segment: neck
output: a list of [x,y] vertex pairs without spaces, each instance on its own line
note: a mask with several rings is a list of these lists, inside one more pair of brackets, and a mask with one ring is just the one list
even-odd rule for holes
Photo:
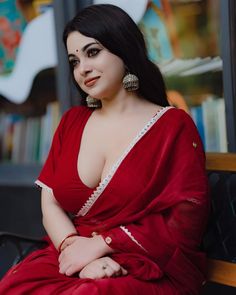
[[101,100],[102,104],[102,108],[100,109],[99,110],[100,114],[112,116],[122,115],[127,114],[133,112],[138,108],[145,103],[145,100],[137,96],[136,93],[132,92],[128,92],[124,90],[123,90],[118,94],[117,94],[113,97],[105,98]]

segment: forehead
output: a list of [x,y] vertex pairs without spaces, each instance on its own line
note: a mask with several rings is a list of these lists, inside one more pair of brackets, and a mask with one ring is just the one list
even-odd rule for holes
[[76,31],[69,34],[67,40],[67,49],[70,54],[71,51],[71,53],[77,50],[81,51],[84,46],[88,44],[93,42],[97,42],[97,40],[93,38],[85,36],[80,33]]

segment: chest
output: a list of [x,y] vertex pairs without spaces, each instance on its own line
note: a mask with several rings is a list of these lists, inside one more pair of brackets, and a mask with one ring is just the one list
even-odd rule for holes
[[102,124],[104,123],[92,124],[87,124],[84,129],[81,139],[80,148],[78,152],[77,167],[78,173],[80,178],[83,183],[90,187],[96,187],[100,181],[102,181],[109,173],[114,165],[128,150],[139,132],[143,128],[144,122],[141,120],[134,120],[131,122],[127,121],[118,124],[112,123]]
[[[126,149],[126,143],[124,148],[128,153],[123,153],[123,146],[119,146],[118,152],[114,153],[112,148],[109,158],[105,158],[102,147],[104,147],[104,137],[101,142],[96,140],[84,141],[76,140],[75,136],[68,136],[67,140],[64,142],[60,157],[58,162],[54,180],[55,184],[53,189],[55,197],[64,209],[70,212],[77,213],[85,203],[100,183],[110,173],[111,168],[121,155],[125,155],[122,162],[115,171],[115,174],[111,173],[112,178],[106,188],[106,195],[110,195],[112,201],[107,203],[107,198],[100,198],[100,203],[105,202],[109,212],[114,212],[114,209],[120,211],[120,204],[126,204],[132,200],[134,196],[140,193],[145,187],[150,178],[151,169],[146,170],[145,166],[147,162],[146,158],[142,156],[142,148],[138,145],[130,149]],[[115,136],[112,147],[118,146]],[[86,147],[85,142],[90,143],[89,148]],[[80,153],[83,151],[83,143],[84,145],[84,153]],[[111,196],[119,196],[114,198]],[[99,142],[101,145],[99,148]],[[81,156],[81,162],[79,160]],[[142,142],[140,142],[142,147]]]

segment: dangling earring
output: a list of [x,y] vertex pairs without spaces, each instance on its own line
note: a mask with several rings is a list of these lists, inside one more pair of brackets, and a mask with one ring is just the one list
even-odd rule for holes
[[87,106],[91,108],[100,108],[102,105],[100,100],[92,97],[88,95],[86,98]]
[[124,89],[126,89],[128,91],[134,91],[138,89],[139,89],[139,80],[137,76],[128,72],[124,77],[123,80],[123,85]]

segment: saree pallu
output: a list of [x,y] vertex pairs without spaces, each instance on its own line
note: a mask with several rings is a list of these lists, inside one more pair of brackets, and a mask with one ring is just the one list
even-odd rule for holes
[[58,254],[51,243],[44,249],[35,251],[22,262],[11,269],[0,283],[0,294],[8,295],[19,294],[112,294],[116,295],[163,294],[167,295],[178,294],[198,294],[205,277],[205,255],[200,250],[200,244],[207,220],[209,210],[208,185],[205,169],[205,158],[200,138],[192,119],[183,111],[170,107],[163,108],[152,117],[140,131],[114,165],[109,173],[96,188],[92,189],[86,186],[79,177],[77,162],[83,130],[93,111],[85,107],[74,107],[64,115],[55,134],[48,158],[36,183],[52,192],[64,210],[74,215],[73,221],[79,234],[89,238],[94,232],[101,235],[110,247],[116,251],[109,256],[128,270],[128,276],[95,280],[87,279],[79,279],[77,275],[67,277],[58,273]]

